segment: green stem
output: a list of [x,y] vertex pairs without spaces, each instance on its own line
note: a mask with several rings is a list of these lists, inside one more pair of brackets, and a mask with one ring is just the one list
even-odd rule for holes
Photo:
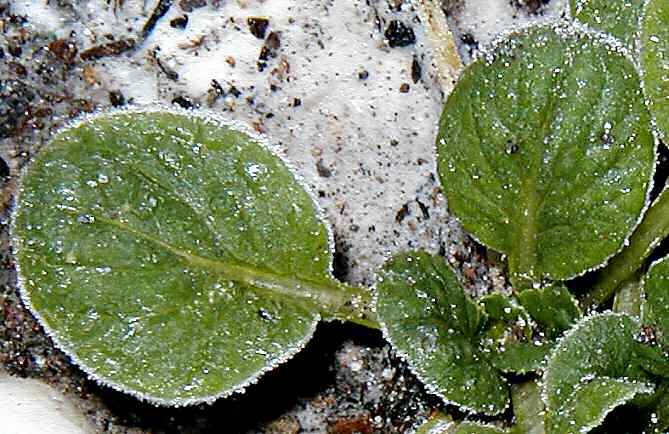
[[592,308],[605,302],[611,298],[619,287],[626,281],[632,278],[641,268],[650,254],[669,233],[669,194],[666,187],[645,215],[641,223],[629,239],[629,245],[609,262],[605,267],[597,272],[595,282],[588,293],[583,298],[581,302],[584,308]]

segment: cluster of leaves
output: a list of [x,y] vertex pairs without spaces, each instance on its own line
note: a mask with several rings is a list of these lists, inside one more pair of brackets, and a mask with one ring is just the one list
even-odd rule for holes
[[659,431],[669,427],[669,283],[669,259],[647,267],[648,257],[669,231],[669,194],[663,193],[649,206],[656,156],[655,120],[660,138],[669,126],[669,7],[665,1],[579,1],[572,5],[576,19],[597,27],[601,33],[574,22],[535,27],[512,33],[464,71],[442,114],[438,144],[439,173],[452,211],[471,234],[487,246],[506,255],[512,292],[471,299],[444,260],[424,252],[408,252],[390,259],[379,273],[374,303],[367,289],[350,287],[332,278],[332,238],[311,196],[273,149],[242,127],[208,114],[160,109],[136,109],[103,113],[77,122],[56,135],[23,176],[12,229],[22,297],[58,345],[92,377],[105,384],[157,404],[180,405],[211,401],[242,389],[302,348],[319,320],[346,320],[380,329],[434,395],[470,413],[499,419],[497,426],[470,421],[454,424],[445,415],[422,428],[429,433],[583,433],[600,426],[616,407],[633,409],[638,430]]
[[[440,125],[438,165],[450,207],[470,232],[484,244],[507,255],[512,294],[508,297],[495,294],[471,301],[451,271],[439,261],[423,253],[410,253],[387,264],[379,288],[379,316],[388,336],[434,393],[465,409],[490,416],[505,414],[507,422],[493,425],[470,422],[455,424],[443,415],[423,427],[424,433],[582,433],[597,429],[603,432],[664,432],[669,426],[669,402],[667,393],[669,358],[669,257],[648,265],[649,256],[668,234],[669,201],[665,190],[649,205],[655,162],[654,134],[661,139],[669,130],[669,2],[653,1],[574,1],[571,6],[576,22],[531,28],[508,35],[490,53],[467,68],[445,106]],[[519,398],[520,389],[535,390]],[[513,418],[509,424],[507,407],[511,406]],[[622,424],[618,414],[628,416]],[[580,296],[580,305],[570,293]],[[589,272],[587,278],[573,279]]]

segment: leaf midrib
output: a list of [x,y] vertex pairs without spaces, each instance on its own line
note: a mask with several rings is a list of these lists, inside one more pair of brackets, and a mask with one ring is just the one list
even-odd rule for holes
[[344,285],[340,285],[332,279],[315,280],[283,275],[248,264],[235,264],[217,259],[212,259],[192,253],[164,241],[150,234],[132,227],[117,220],[95,215],[95,222],[111,226],[151,243],[176,256],[196,267],[214,272],[226,279],[243,284],[269,296],[279,296],[284,299],[288,299],[311,311],[332,311],[341,307],[350,297]]

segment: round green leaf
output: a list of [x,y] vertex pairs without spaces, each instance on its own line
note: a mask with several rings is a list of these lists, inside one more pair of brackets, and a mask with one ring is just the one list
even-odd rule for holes
[[641,32],[641,60],[644,90],[649,102],[649,107],[656,120],[657,125],[664,139],[669,133],[669,3],[665,0],[649,0],[645,8]]
[[242,127],[195,112],[137,110],[106,113],[82,120],[57,134],[23,174],[13,229],[23,299],[58,345],[91,376],[105,384],[159,404],[182,405],[212,400],[244,388],[265,372],[298,352],[310,337],[319,318],[319,309],[344,293],[330,275],[332,252],[328,232],[312,199],[279,158],[259,140],[249,136]]
[[441,119],[437,144],[439,172],[451,209],[469,231],[487,245],[508,255],[512,278],[536,282],[542,279],[567,279],[600,265],[619,250],[636,225],[645,206],[655,159],[655,146],[635,67],[623,54],[596,35],[570,28],[540,26],[515,33],[499,44],[491,54],[475,62],[464,72],[446,104]]
[[457,278],[442,258],[422,252],[400,254],[387,262],[381,271],[377,288],[376,310],[386,337],[397,351],[402,355],[429,390],[449,403],[454,403],[468,410],[493,415],[503,412],[509,403],[508,387],[505,380],[489,361],[486,354],[480,349],[481,332],[487,320],[481,308],[467,296]]
[[639,30],[639,23],[645,0],[570,0],[571,12],[573,17],[584,23],[594,28],[610,34],[624,43],[628,48],[633,49],[637,46],[637,42]]
[[554,349],[549,359],[544,376],[544,400],[546,404],[546,428],[548,433],[586,432],[601,423],[606,415],[616,407],[632,399],[638,394],[652,393],[653,387],[647,384],[647,377],[637,363],[635,349],[637,343],[634,338],[639,329],[639,324],[627,315],[608,313],[585,318],[569,331]]

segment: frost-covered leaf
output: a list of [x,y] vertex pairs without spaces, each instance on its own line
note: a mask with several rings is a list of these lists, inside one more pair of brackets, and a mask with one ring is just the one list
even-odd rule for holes
[[642,327],[637,336],[637,353],[640,358],[642,365],[647,371],[669,380],[669,256],[652,264],[644,279],[643,290],[645,300],[642,305]]
[[511,277],[523,285],[546,278],[558,280],[569,278],[597,266],[621,248],[635,226],[645,205],[655,158],[649,115],[645,107],[635,67],[626,57],[597,36],[570,28],[541,26],[515,33],[500,43],[493,53],[473,63],[463,74],[447,102],[441,119],[438,140],[439,173],[452,210],[461,220],[465,228],[487,245],[508,255]]
[[570,0],[571,12],[573,17],[584,23],[596,29],[610,34],[624,43],[629,49],[636,49],[639,30],[639,23],[645,0]]
[[511,430],[511,434],[544,434],[544,404],[541,398],[541,388],[536,380],[530,380],[520,384],[515,384],[511,386],[512,405],[514,414],[514,424]]
[[629,401],[639,394],[649,394],[653,392],[653,387],[643,382],[633,382],[617,379],[599,377],[585,381],[577,386],[573,393],[564,401],[559,409],[548,413],[546,427],[546,434],[570,434],[585,433],[601,424],[608,413],[617,407]]
[[608,313],[584,318],[560,341],[551,354],[544,376],[544,398],[546,406],[546,434],[560,434],[585,432],[601,423],[606,415],[617,406],[629,401],[638,394],[652,393],[653,387],[647,383],[648,378],[638,364],[635,348],[635,337],[640,325],[628,315]]
[[519,301],[527,311],[530,316],[540,327],[548,340],[552,340],[560,336],[563,332],[567,330],[581,317],[581,313],[575,299],[564,285],[556,284],[537,289],[533,288],[523,291],[518,294]]
[[[553,285],[538,289],[531,288],[518,293],[519,306],[512,303],[511,298],[498,295],[484,297],[482,301],[490,318],[486,328],[484,344],[487,343],[493,353],[491,359],[494,366],[503,372],[524,373],[538,370],[556,340],[563,332],[570,328],[581,315],[575,300],[563,285]],[[504,312],[506,316],[501,316],[498,312]]]
[[642,306],[642,321],[645,327],[645,332],[649,336],[644,336],[647,341],[656,341],[665,351],[669,350],[669,256],[665,258],[653,264],[644,279],[644,287],[645,301]]
[[524,373],[536,370],[544,359],[550,347],[537,342],[533,338],[533,332],[529,315],[513,298],[496,293],[481,297],[480,303],[488,317],[481,339],[481,344],[485,351],[490,353],[490,359],[493,366],[504,373]]
[[490,425],[480,423],[472,422],[464,422],[459,425],[457,429],[451,433],[446,434],[503,434],[507,433],[507,431],[497,427]]
[[330,276],[331,250],[328,233],[311,198],[283,163],[268,148],[235,126],[205,115],[138,110],[103,114],[86,119],[60,132],[30,165],[22,180],[13,229],[23,297],[59,346],[92,376],[107,385],[160,404],[183,405],[222,397],[255,381],[264,372],[293,355],[310,338],[321,311],[341,298],[345,290]]
[[503,434],[508,432],[494,426],[468,421],[458,423],[453,421],[451,417],[441,414],[439,414],[422,425],[417,429],[416,434]]
[[377,290],[376,309],[386,337],[406,360],[428,389],[450,403],[454,403],[466,409],[492,415],[500,413],[507,407],[509,400],[507,382],[490,363],[487,356],[479,347],[480,334],[486,322],[485,312],[466,295],[458,279],[442,258],[432,256],[423,252],[412,252],[399,255],[388,261],[381,270]]
[[658,128],[665,139],[669,133],[669,7],[669,3],[665,0],[649,0],[644,10],[641,34],[641,62],[643,74],[643,84],[645,93],[649,100],[649,107],[657,122]]

